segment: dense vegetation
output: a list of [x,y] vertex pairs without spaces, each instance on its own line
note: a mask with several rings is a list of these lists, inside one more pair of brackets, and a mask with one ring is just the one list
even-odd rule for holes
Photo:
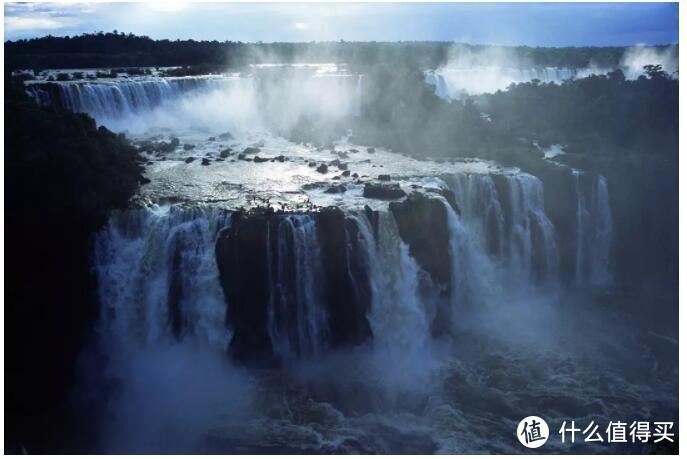
[[[9,41],[5,43],[5,63],[11,69],[84,68],[123,66],[165,66],[218,65],[236,68],[256,62],[345,62],[354,67],[385,63],[389,64],[433,68],[444,63],[452,53],[478,53],[490,47],[475,45],[457,45],[449,42],[344,42],[298,43],[254,43],[182,40],[154,40],[148,37],[115,32],[110,33],[84,34],[79,36],[55,37],[49,36],[27,40]],[[601,66],[616,66],[625,49],[607,47],[555,48],[504,47],[503,50],[513,57],[535,65],[584,67],[593,62]]]
[[[677,281],[677,209],[678,81],[654,65],[645,67],[646,74],[635,80],[627,80],[619,69],[607,75],[568,81],[560,85],[546,84],[536,81],[511,86],[508,90],[454,102],[445,101],[435,96],[432,88],[423,82],[423,75],[412,67],[402,71],[385,66],[376,66],[366,76],[363,116],[354,129],[360,143],[387,147],[422,157],[448,159],[464,156],[496,160],[501,164],[518,167],[541,178],[547,188],[547,211],[554,219],[574,215],[575,209],[564,209],[561,202],[575,202],[564,194],[574,192],[569,170],[543,159],[543,152],[533,145],[536,141],[542,148],[554,143],[565,145],[566,154],[555,160],[577,168],[605,175],[609,181],[614,219],[618,228],[615,245],[618,281],[628,288],[636,288],[642,283],[660,282],[672,285]],[[561,230],[572,224],[555,225]]]
[[[24,447],[31,453],[60,451],[62,446],[70,441],[63,433],[73,431],[77,419],[66,414],[75,412],[67,408],[78,352],[89,337],[87,324],[91,323],[98,310],[90,264],[90,237],[103,224],[110,209],[124,207],[138,186],[141,171],[135,150],[124,138],[95,125],[94,120],[88,116],[39,107],[5,78],[5,230],[6,252],[5,341],[9,351],[5,354],[6,448]],[[88,424],[88,419],[80,419],[84,426]]]

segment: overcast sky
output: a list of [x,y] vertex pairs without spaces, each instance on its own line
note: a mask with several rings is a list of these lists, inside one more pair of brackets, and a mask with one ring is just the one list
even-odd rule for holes
[[293,42],[338,40],[359,41],[436,40],[488,44],[543,46],[603,46],[678,43],[678,3],[544,3],[380,4],[361,3],[313,4],[254,4],[178,3],[161,3],[5,3],[5,40],[53,35],[73,35],[87,32],[115,30],[158,38],[256,42],[289,41]]

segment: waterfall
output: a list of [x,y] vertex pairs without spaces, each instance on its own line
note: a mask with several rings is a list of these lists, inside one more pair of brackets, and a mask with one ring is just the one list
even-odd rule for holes
[[573,170],[573,174],[577,199],[576,208],[576,243],[575,278],[578,286],[599,286],[608,284],[612,281],[609,269],[609,261],[613,227],[607,183],[606,177],[599,175],[594,179],[577,170]]
[[231,335],[225,324],[226,305],[219,281],[214,252],[214,243],[218,231],[229,224],[228,213],[210,208],[183,209],[175,207],[157,207],[152,209],[134,209],[115,212],[110,218],[108,225],[98,233],[95,243],[94,261],[101,307],[101,331],[105,339],[117,342],[119,346],[133,346],[172,341],[176,339],[188,339],[208,344],[218,349],[226,349]]
[[435,94],[439,97],[447,100],[460,98],[462,94],[475,95],[485,93],[493,93],[499,90],[506,90],[511,83],[517,84],[528,82],[536,79],[544,83],[554,83],[559,84],[566,80],[588,76],[594,73],[599,74],[606,74],[610,69],[577,68],[567,67],[506,67],[483,65],[473,65],[469,67],[448,67],[426,72],[425,77],[425,82],[435,86]]
[[542,182],[537,178],[528,174],[507,175],[510,198],[511,226],[508,251],[514,270],[520,270],[526,278],[536,275],[543,280],[553,280],[557,276],[559,261],[555,230],[554,226],[547,216],[544,209],[543,188]]
[[479,243],[488,253],[503,256],[505,244],[505,218],[503,210],[494,181],[491,175],[481,174],[465,174],[450,175],[444,178],[448,186],[460,200],[460,206],[463,219],[466,225],[470,226],[471,230],[479,239]]
[[410,256],[408,246],[400,238],[393,214],[388,211],[379,211],[377,239],[375,237],[370,222],[364,214],[354,216],[359,229],[360,244],[365,251],[372,290],[372,306],[368,318],[372,328],[375,346],[385,349],[408,351],[419,351],[428,344],[430,329],[429,324],[433,318],[433,313],[420,295],[421,271],[415,260]]
[[362,87],[363,75],[359,73],[357,80],[355,92],[355,104],[354,115],[358,117],[362,116],[362,108],[363,98]]
[[90,82],[64,82],[56,83],[59,90],[59,101],[53,101],[74,112],[82,112],[91,115],[100,123],[105,123],[119,120],[137,114],[148,112],[161,105],[175,101],[184,94],[195,92],[207,92],[215,90],[229,89],[236,86],[246,85],[240,78],[184,77],[182,78],[161,78],[141,80],[129,80],[125,79]]
[[362,105],[362,74],[355,81],[351,75],[312,75],[308,73],[281,70],[277,75],[261,72],[245,77],[234,76],[162,77],[134,79],[122,78],[104,80],[30,83],[27,87],[27,93],[41,104],[58,106],[74,112],[87,113],[99,123],[115,131],[127,130],[144,131],[149,128],[187,129],[193,127],[204,129],[215,126],[219,130],[248,128],[253,129],[265,122],[279,131],[291,129],[300,115],[325,117],[360,116]]
[[320,271],[320,258],[315,219],[310,215],[291,215],[280,219],[277,230],[277,252],[273,255],[268,246],[269,266],[276,265],[276,276],[270,278],[271,295],[268,309],[270,337],[276,352],[284,358],[289,358],[294,356],[311,357],[320,355],[326,342],[327,319],[326,313],[320,299],[318,275]]
[[591,281],[592,285],[602,285],[607,284],[611,281],[611,277],[609,269],[610,250],[612,241],[612,235],[613,227],[607,181],[604,176],[599,175],[596,182],[594,206],[594,225],[595,229],[593,238],[592,247]]

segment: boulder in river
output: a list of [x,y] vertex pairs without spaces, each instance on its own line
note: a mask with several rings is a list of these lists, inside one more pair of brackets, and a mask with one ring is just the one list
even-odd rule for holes
[[225,149],[220,152],[220,156],[221,158],[225,158],[229,156],[230,156],[231,152],[232,152],[231,148],[226,148],[228,149]]
[[316,171],[323,174],[327,173],[328,169],[328,167],[326,164],[322,163],[321,165],[317,167]]
[[269,161],[269,159],[267,158],[262,158],[258,156],[255,156],[253,159],[254,162],[257,163],[263,163]]
[[193,157],[189,157],[185,159],[185,163],[189,164],[195,160],[195,158]]
[[207,166],[210,165],[211,161],[207,158],[203,158],[201,163],[203,166]]
[[332,194],[338,194],[343,193],[346,191],[346,187],[344,185],[340,184],[338,185],[334,185],[329,187],[325,192],[325,193]]
[[383,181],[390,181],[391,179],[390,175],[388,174],[381,174],[378,176],[378,180]]
[[256,154],[261,152],[261,149],[257,147],[248,147],[243,150],[243,154]]
[[372,199],[377,199],[390,200],[399,199],[407,195],[398,183],[383,184],[379,183],[367,183],[364,188],[363,195],[364,197]]
[[368,147],[367,150],[368,153],[373,153],[375,152],[375,148],[373,147]]

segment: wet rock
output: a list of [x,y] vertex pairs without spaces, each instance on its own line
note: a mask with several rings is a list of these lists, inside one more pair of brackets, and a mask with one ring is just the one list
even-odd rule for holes
[[242,153],[238,155],[238,159],[241,160],[247,159],[246,158],[246,157],[244,153]]
[[374,153],[376,151],[374,147],[368,147],[367,150],[368,153]]
[[349,156],[346,152],[337,152],[338,156],[342,159],[346,159],[350,157]]
[[194,146],[196,145],[188,144],[184,144],[183,148],[185,152],[186,151],[189,151],[196,147]]
[[353,153],[357,153],[360,151],[356,149],[350,149],[349,152]]
[[395,218],[402,239],[409,245],[410,253],[429,274],[436,283],[450,286],[451,280],[451,252],[449,244],[449,235],[447,209],[441,201],[418,192],[413,192],[404,201],[391,203],[389,207]]
[[329,162],[329,166],[339,166],[340,164],[340,160],[338,159],[336,159]]
[[345,163],[341,163],[339,164],[338,165],[338,169],[344,171],[348,169],[348,165]]
[[371,338],[372,334],[367,317],[371,303],[371,291],[365,258],[363,250],[355,241],[359,241],[357,224],[351,219],[346,217],[341,209],[334,207],[327,207],[317,213],[317,230],[322,262],[321,266],[323,301],[327,306],[330,341],[333,348],[348,348],[358,345]]
[[243,150],[243,154],[256,154],[261,152],[261,149],[257,147],[248,147]]
[[222,158],[226,158],[231,155],[232,151],[231,148],[228,148],[221,151],[220,152],[220,157]]
[[347,190],[345,186],[340,184],[341,185],[337,185],[331,186],[326,190],[325,189],[325,193],[332,194],[338,194],[343,193]]
[[284,162],[286,159],[287,158],[283,155],[280,155],[275,158],[275,159],[280,162]]
[[233,137],[230,132],[227,132],[220,134],[218,137],[219,140],[225,141],[231,139],[233,139]]
[[327,173],[328,169],[328,166],[325,164],[323,163],[319,166],[318,166],[316,170],[320,173],[323,174]]
[[142,176],[139,178],[139,182],[141,185],[145,185],[151,182],[151,180],[145,177]]
[[378,180],[383,181],[390,181],[391,179],[390,175],[388,174],[382,174],[378,175]]
[[407,195],[398,183],[383,184],[379,183],[366,183],[364,189],[363,196],[367,198],[374,199],[390,200],[399,199]]
[[355,179],[359,178],[359,174],[357,173],[353,173],[352,176],[352,178],[357,178]]
[[249,215],[242,212],[234,212],[231,226],[221,231],[217,239],[215,250],[220,281],[227,303],[227,321],[232,325],[233,333],[229,348],[232,357],[241,362],[258,365],[273,361],[273,354],[271,342],[268,331],[268,306],[270,293],[269,276],[270,267],[265,261],[268,257],[267,237],[268,227],[277,225],[268,223],[273,217],[262,215]]
[[343,170],[342,176],[347,177],[351,175],[351,172],[349,170],[345,170],[344,172]]
[[426,191],[430,192],[435,193],[444,197],[454,210],[457,214],[461,214],[455,195],[452,191],[448,189],[434,188],[425,188]]
[[216,138],[214,137],[210,137],[209,136],[208,141],[216,141]]
[[317,165],[317,163],[313,161],[312,161],[308,163],[308,166],[312,168],[316,167]]
[[258,156],[255,156],[253,159],[254,162],[257,163],[263,163],[269,161],[269,159],[267,158],[262,158]]
[[225,160],[222,158],[217,158],[213,161],[219,162],[223,162]]
[[189,157],[185,159],[185,163],[189,164],[195,160],[197,158],[191,157]]
[[201,163],[203,166],[207,166],[211,164],[211,163],[210,159],[206,158],[203,158]]

